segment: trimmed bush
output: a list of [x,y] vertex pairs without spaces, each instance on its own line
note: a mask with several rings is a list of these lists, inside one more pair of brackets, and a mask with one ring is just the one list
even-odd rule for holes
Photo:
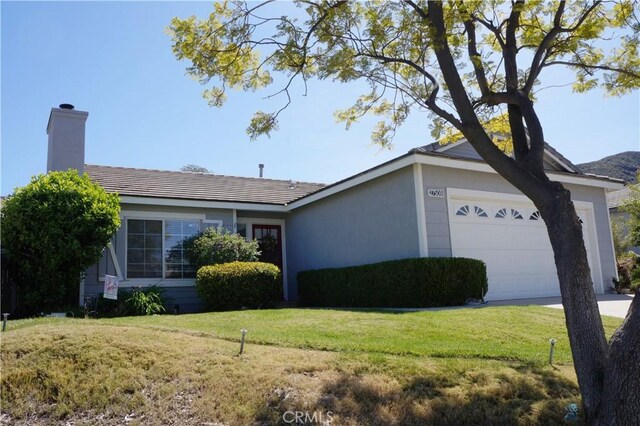
[[223,264],[204,266],[198,270],[196,281],[196,287],[199,295],[209,310],[231,310],[243,308],[269,308],[274,306],[276,302],[282,299],[282,281],[279,268],[273,264],[258,262],[232,262]]
[[485,264],[481,260],[462,258],[415,258],[390,261],[353,267],[303,271],[298,274],[299,302],[303,306],[350,307],[400,307],[413,308],[463,305],[468,298],[482,299],[487,292],[488,284]]
[[209,228],[191,237],[184,240],[182,244],[186,256],[190,263],[198,268],[207,265],[221,264],[238,261],[245,262],[253,262],[257,261],[260,254],[258,241],[248,241],[240,235],[231,233],[221,228]]
[[7,250],[12,267],[11,271],[17,285],[19,312],[26,315],[57,310],[65,306],[77,305],[80,280],[88,267],[96,263],[101,257],[104,249],[120,225],[120,214],[119,197],[115,194],[109,194],[101,187],[92,181],[87,174],[79,175],[76,170],[51,172],[33,177],[30,184],[18,189],[3,202],[1,213],[3,249]]

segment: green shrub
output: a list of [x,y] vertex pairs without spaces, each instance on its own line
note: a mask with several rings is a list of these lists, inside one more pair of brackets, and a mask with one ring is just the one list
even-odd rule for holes
[[282,297],[282,280],[279,268],[273,264],[258,262],[233,262],[224,264],[205,266],[198,270],[196,281],[196,287],[199,295],[209,310],[229,310],[244,308],[266,308],[273,307]]
[[8,252],[17,286],[19,309],[24,313],[48,312],[69,304],[77,303],[79,292],[79,281],[87,268],[98,261],[111,238],[120,225],[118,195],[106,193],[104,189],[90,180],[87,174],[80,176],[74,169],[64,172],[53,172],[33,177],[30,184],[18,189],[5,200],[2,207],[2,245]]
[[141,287],[132,289],[130,295],[125,301],[132,315],[147,315],[160,314],[165,312],[165,302],[162,296],[163,289],[155,285],[144,288]]
[[146,287],[139,286],[132,288],[120,288],[118,291],[118,300],[104,299],[101,295],[96,301],[95,306],[88,306],[86,311],[94,311],[100,317],[111,317],[138,316],[160,314],[166,312],[165,305],[168,303],[163,295],[164,289],[156,285],[150,285]]
[[304,306],[353,307],[429,307],[462,305],[469,298],[481,299],[486,294],[488,286],[485,264],[480,260],[461,258],[417,258],[390,261],[360,266],[304,271],[298,274],[299,303]]
[[238,261],[243,262],[252,262],[257,261],[260,253],[257,241],[248,241],[243,237],[237,234],[233,234],[221,228],[209,228],[183,241],[184,252],[189,262],[197,268],[207,265],[221,264]]

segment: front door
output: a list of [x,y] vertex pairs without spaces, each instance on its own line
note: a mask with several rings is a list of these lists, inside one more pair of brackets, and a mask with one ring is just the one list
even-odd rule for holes
[[282,272],[282,234],[280,225],[265,225],[255,224],[252,226],[253,232],[253,239],[258,242],[261,253],[259,260],[263,262],[271,263],[277,266]]

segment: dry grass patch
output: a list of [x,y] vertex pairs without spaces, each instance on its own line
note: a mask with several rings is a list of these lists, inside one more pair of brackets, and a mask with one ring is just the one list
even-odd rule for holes
[[3,333],[1,353],[2,369],[2,411],[12,424],[143,424],[201,424],[205,422],[234,425],[259,424],[284,424],[283,414],[295,411],[308,412],[326,420],[330,412],[334,424],[358,425],[365,424],[394,425],[417,424],[512,424],[517,425],[561,423],[566,403],[580,401],[571,367],[563,367],[559,370],[527,364],[494,360],[448,359],[369,353],[327,352],[247,344],[245,355],[237,356],[238,343],[190,334],[123,326],[113,327],[82,320],[70,320],[22,328]]

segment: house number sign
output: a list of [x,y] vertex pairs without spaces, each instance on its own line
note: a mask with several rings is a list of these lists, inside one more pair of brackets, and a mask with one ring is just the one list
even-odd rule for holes
[[427,188],[427,193],[429,197],[438,198],[444,198],[445,196],[445,189],[443,188]]

